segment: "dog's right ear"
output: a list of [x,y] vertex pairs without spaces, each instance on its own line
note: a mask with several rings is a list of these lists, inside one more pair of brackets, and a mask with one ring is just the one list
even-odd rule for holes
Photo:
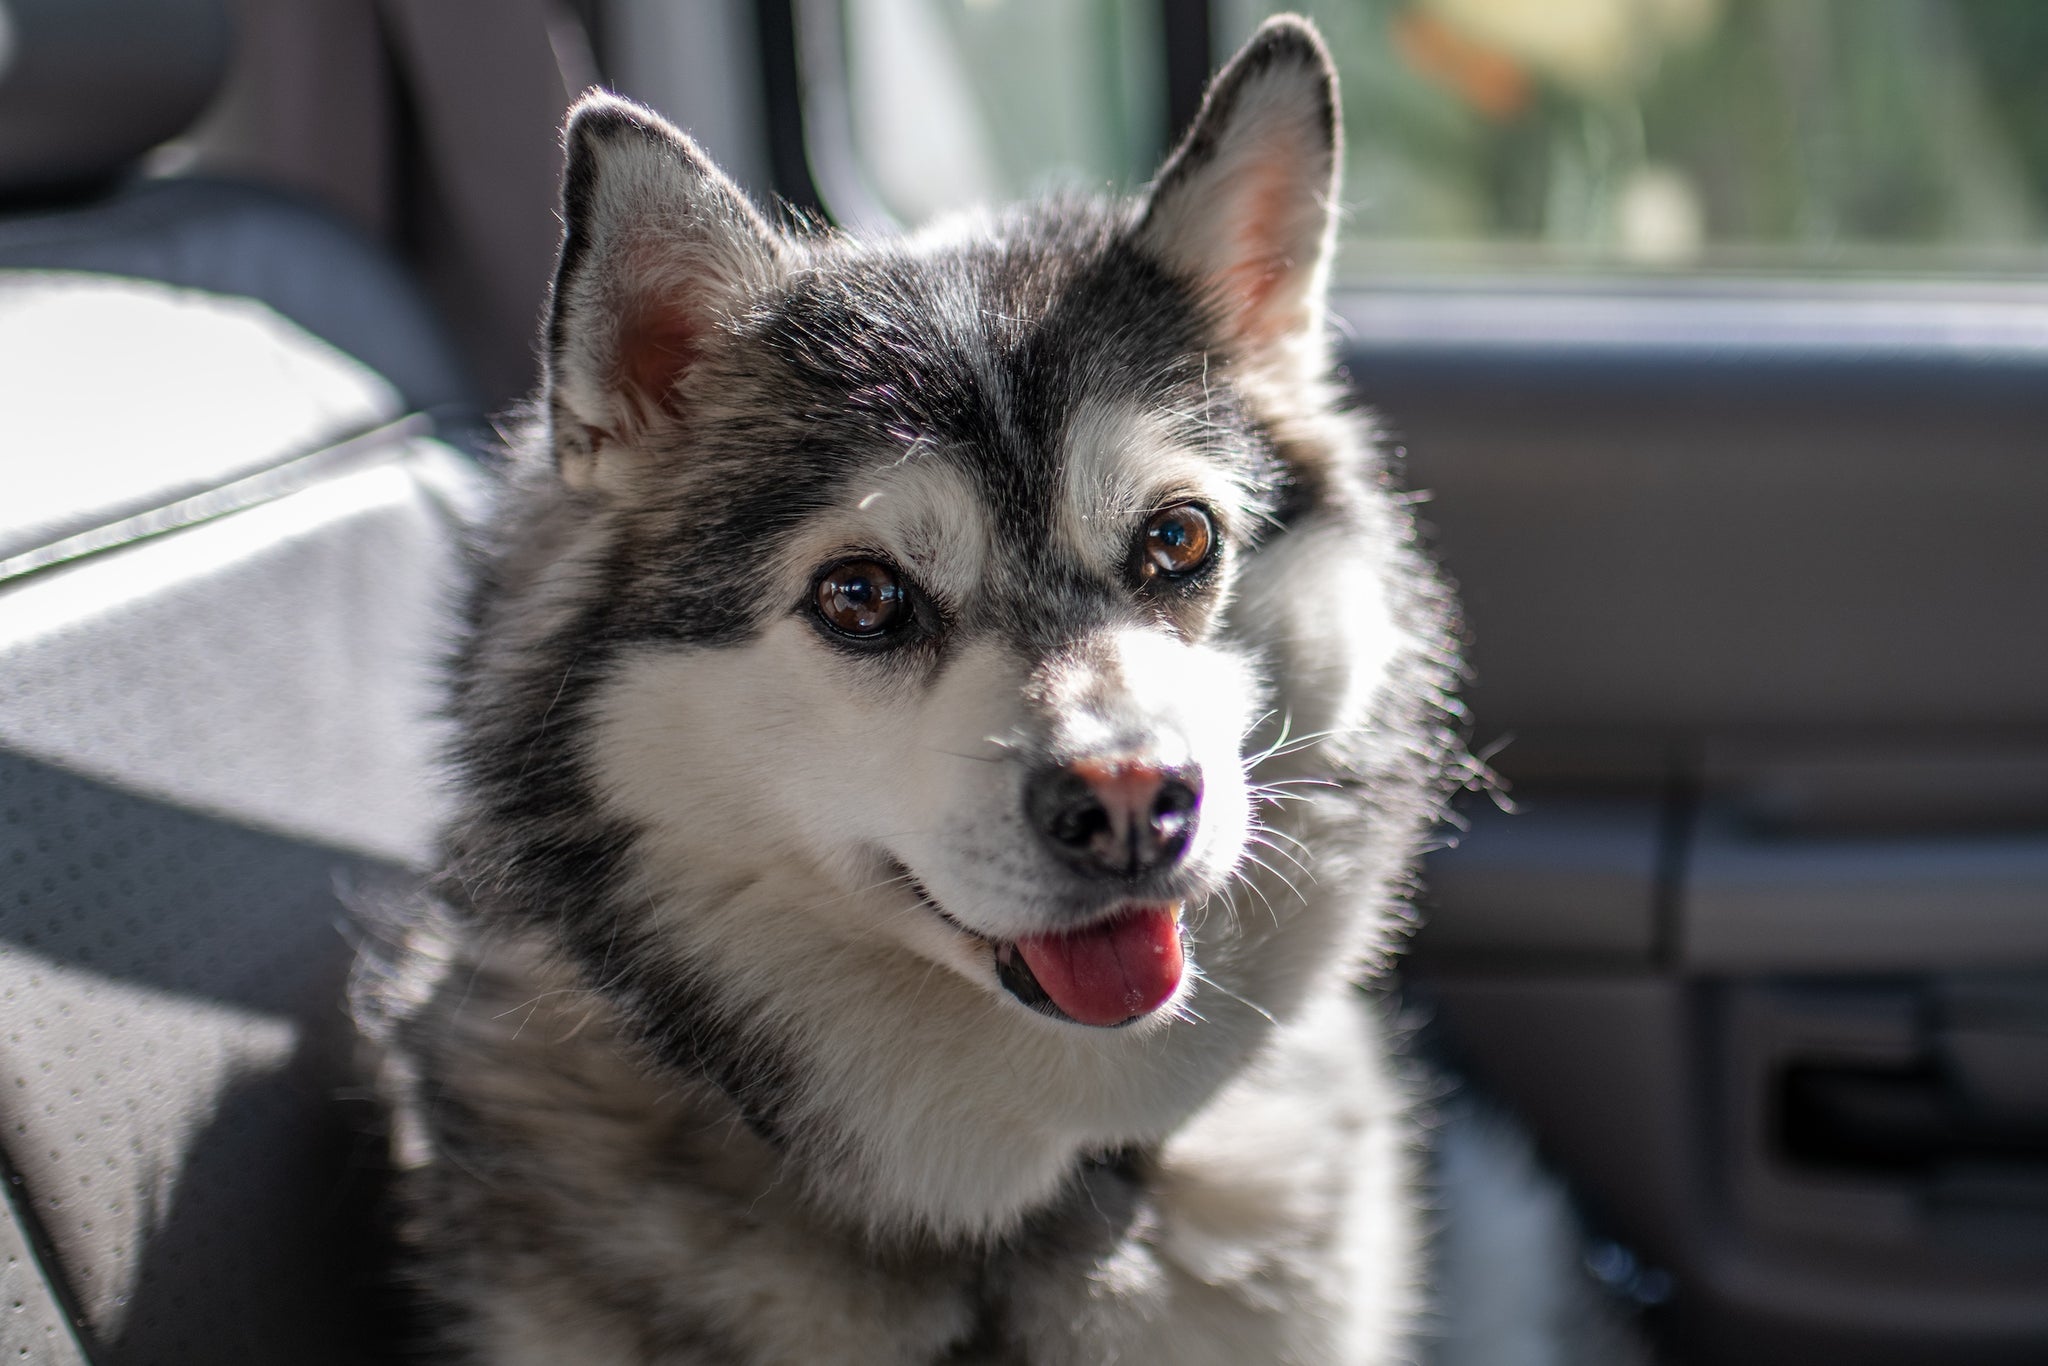
[[745,196],[688,137],[648,109],[610,94],[592,93],[573,107],[565,130],[564,233],[546,333],[545,410],[556,460],[564,480],[577,488],[604,484],[685,410],[691,370],[716,341],[720,325],[781,275],[782,241]]

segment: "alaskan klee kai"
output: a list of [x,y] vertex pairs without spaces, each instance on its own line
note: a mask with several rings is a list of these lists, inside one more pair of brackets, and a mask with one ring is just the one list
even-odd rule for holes
[[1423,1290],[1411,1123],[1374,1008],[1356,989],[1395,946],[1416,853],[1460,767],[1446,693],[1455,673],[1453,612],[1365,423],[1341,404],[1323,319],[1340,148],[1334,70],[1310,26],[1269,21],[1215,79],[1194,127],[1135,201],[1063,199],[949,221],[887,241],[772,226],[684,135],[644,108],[597,94],[569,117],[562,251],[545,333],[545,391],[488,529],[453,691],[461,804],[440,878],[361,989],[365,1022],[378,1040],[415,1263],[459,1359],[498,1366],[719,1363],[1354,1364],[1405,1361]]

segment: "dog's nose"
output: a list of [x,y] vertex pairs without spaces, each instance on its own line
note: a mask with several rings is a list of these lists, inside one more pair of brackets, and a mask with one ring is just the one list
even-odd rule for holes
[[1088,757],[1040,769],[1027,782],[1026,807],[1030,821],[1056,854],[1079,871],[1090,876],[1131,878],[1174,866],[1184,858],[1195,830],[1201,793],[1200,772],[1193,766],[1168,767],[1139,760]]

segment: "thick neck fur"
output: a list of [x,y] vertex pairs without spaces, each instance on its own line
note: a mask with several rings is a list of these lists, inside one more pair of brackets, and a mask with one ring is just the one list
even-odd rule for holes
[[[1166,1140],[1145,1150],[1075,1157],[1046,1196],[999,1231],[942,1240],[848,1215],[858,1191],[820,1198],[820,1183],[874,1174],[760,1136],[721,1087],[649,1059],[610,999],[561,964],[546,935],[511,923],[435,922],[414,926],[412,971],[432,961],[431,984],[406,1006],[392,1094],[406,1097],[396,1149],[422,1185],[414,1237],[437,1254],[444,1289],[472,1276],[490,1360],[919,1361],[953,1366],[1122,1360],[1386,1360],[1416,1315],[1417,1244],[1397,1205],[1411,1180],[1399,1087],[1372,1065],[1371,1018],[1345,990],[1322,990],[1271,1032],[1252,1063]],[[1338,1248],[1372,1267],[1352,1266],[1333,1279],[1324,1261]],[[736,1320],[703,1311],[723,1294],[744,1310]],[[1210,1312],[1183,1312],[1196,1284]]]

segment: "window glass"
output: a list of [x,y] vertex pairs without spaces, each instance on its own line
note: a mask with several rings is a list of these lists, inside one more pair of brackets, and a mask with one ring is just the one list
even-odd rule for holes
[[895,218],[913,224],[949,208],[1005,200],[1052,187],[1124,188],[1147,176],[1164,140],[1163,73],[1156,5],[1113,0],[846,0],[842,8],[849,122],[864,189]]
[[1292,6],[1219,0],[1218,49],[1227,50],[1274,8],[1305,8],[1325,32],[1342,73],[1346,100],[1347,256],[1353,270],[1387,259],[1615,266],[1840,269],[2040,269],[2048,182],[2048,8],[2041,0],[1311,0]]
[[[1353,274],[1393,266],[2040,272],[2048,251],[2048,0],[1297,0],[1214,0],[1215,44],[1220,60],[1270,11],[1306,9],[1328,37],[1343,77],[1346,103],[1345,268]],[[1130,0],[846,0],[841,10],[853,155],[867,192],[898,219],[913,223],[948,207],[1011,197],[1056,183],[1132,187],[1151,172],[1165,142],[1158,5]]]

